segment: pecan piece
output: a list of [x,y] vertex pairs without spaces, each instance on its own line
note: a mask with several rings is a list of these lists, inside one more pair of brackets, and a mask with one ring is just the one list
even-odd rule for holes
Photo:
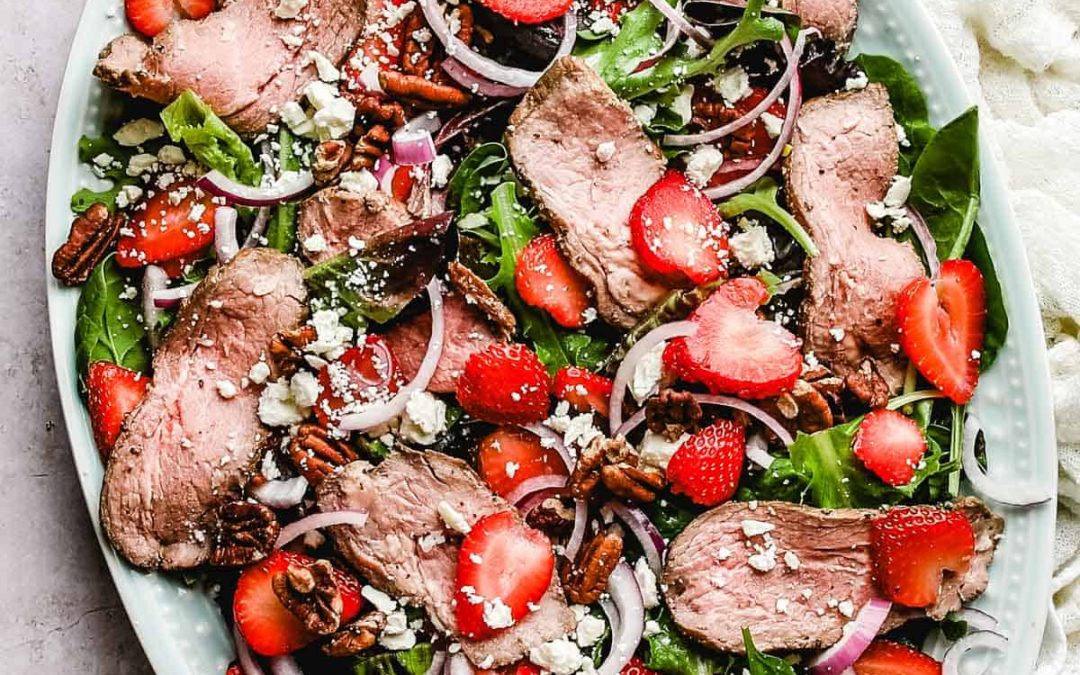
[[471,96],[466,92],[454,86],[438,83],[424,78],[423,76],[385,70],[379,72],[379,82],[382,89],[388,94],[396,98],[402,98],[414,103],[438,107],[460,107],[465,105],[471,100]]
[[670,441],[675,441],[684,433],[692,433],[698,430],[703,415],[701,406],[690,392],[681,392],[666,388],[660,391],[658,395],[650,398],[646,403],[646,420],[648,428],[654,433],[661,434]]
[[360,126],[355,127],[353,133],[360,137],[353,147],[350,165],[351,170],[373,169],[377,160],[386,153],[391,140],[391,134],[383,124],[374,124],[367,128]]
[[344,140],[328,140],[321,143],[316,147],[312,164],[312,169],[315,181],[319,185],[326,185],[335,179],[352,158],[353,150],[352,146]]
[[580,499],[588,498],[600,483],[613,494],[619,497],[636,501],[649,502],[655,499],[656,492],[664,487],[666,481],[660,472],[639,466],[639,458],[635,450],[622,438],[612,439],[601,437],[593,440],[580,454],[569,479],[570,493]]
[[327,560],[321,559],[307,566],[294,563],[289,565],[285,572],[279,572],[272,577],[271,582],[275,595],[288,610],[301,621],[307,630],[318,635],[330,635],[338,630],[343,609],[343,602],[339,588],[334,577],[332,564]]
[[86,282],[94,268],[104,259],[111,245],[119,235],[119,231],[126,220],[126,216],[118,213],[111,216],[105,204],[95,203],[73,221],[67,240],[54,254],[52,261],[52,274],[65,286],[77,286]]
[[289,446],[289,458],[294,466],[307,480],[315,488],[324,480],[337,472],[344,466],[359,459],[357,452],[345,441],[333,438],[328,430],[316,424],[307,423],[300,426]]
[[263,559],[272,551],[282,528],[273,510],[264,505],[246,501],[234,501],[222,505],[218,512],[218,530],[209,561],[211,565],[222,567],[234,567],[245,566]]
[[418,31],[427,28],[426,22],[420,9],[416,9],[403,20],[403,33],[406,37],[402,49],[401,68],[403,72],[413,75],[421,75],[429,69],[434,44],[428,32],[429,38],[422,41],[417,39]]
[[343,626],[327,640],[321,649],[328,656],[339,658],[354,656],[370,648],[376,643],[378,635],[386,625],[386,616],[381,612],[374,610],[361,616],[352,622]]
[[554,534],[563,534],[571,530],[575,520],[575,512],[560,499],[556,497],[550,497],[545,499],[528,513],[526,517],[526,522],[530,527]]
[[603,466],[600,474],[602,483],[613,495],[632,501],[648,503],[654,500],[657,492],[663,489],[667,483],[663,474],[653,469],[645,469],[625,463],[619,463]]
[[395,129],[405,124],[405,110],[401,103],[387,99],[380,95],[361,94],[351,96],[358,115],[363,115],[370,119],[378,122],[389,123],[391,127]]
[[274,336],[269,346],[270,365],[273,379],[281,377],[288,377],[295,373],[303,360],[303,349],[317,339],[317,332],[314,326],[306,325],[293,330],[283,331]]
[[623,541],[622,530],[615,524],[593,536],[581,549],[572,564],[564,564],[561,569],[561,576],[565,592],[571,602],[585,605],[594,603],[607,588],[608,578],[620,560],[623,550]]

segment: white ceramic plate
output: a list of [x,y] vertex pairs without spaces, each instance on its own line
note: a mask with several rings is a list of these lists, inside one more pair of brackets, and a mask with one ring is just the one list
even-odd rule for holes
[[[1007,344],[994,368],[984,376],[974,405],[985,425],[992,471],[1015,482],[1053,487],[1056,483],[1055,445],[1049,382],[1041,324],[1020,236],[1012,222],[1003,179],[988,150],[983,152],[983,204],[980,218],[999,272],[1009,308],[1011,327]],[[79,396],[75,365],[73,330],[78,291],[61,287],[49,276],[48,292],[53,346],[60,393],[75,462],[97,535],[119,594],[152,665],[159,675],[214,675],[223,673],[233,653],[224,621],[206,589],[187,586],[178,577],[138,572],[119,559],[103,536],[98,519],[98,503],[103,469],[93,442],[89,421]],[[118,100],[90,75],[97,54],[110,38],[125,31],[122,0],[88,0],[72,48],[57,110],[48,183],[46,241],[47,258],[64,240],[70,225],[69,196],[95,179],[77,160],[77,141],[81,134],[99,135],[106,107]],[[991,673],[1014,675],[1033,672],[1049,600],[1055,503],[1035,509],[1007,512],[1006,534],[992,568],[990,588],[976,604],[1001,619],[1001,631],[1011,639],[1007,656],[983,659],[992,664]],[[920,4],[909,0],[862,0],[856,50],[890,55],[903,61],[916,75],[930,99],[933,119],[938,125],[964,111],[971,103],[943,42]]]

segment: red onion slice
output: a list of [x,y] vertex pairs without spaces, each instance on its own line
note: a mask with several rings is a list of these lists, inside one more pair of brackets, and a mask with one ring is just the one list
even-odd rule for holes
[[[430,29],[444,46],[448,55],[480,76],[492,81],[510,86],[527,88],[533,86],[542,74],[542,71],[531,71],[503,65],[474,51],[451,32],[442,9],[437,0],[418,0]],[[553,62],[570,53],[576,40],[577,18],[575,11],[569,11],[564,14],[564,33],[562,41],[552,61]]]
[[672,338],[689,336],[696,332],[698,324],[688,321],[678,321],[660,326],[641,337],[626,354],[617,371],[613,383],[610,405],[609,430],[614,436],[622,426],[622,406],[628,386],[638,363],[642,357],[657,345]]
[[766,470],[770,469],[776,458],[769,454],[767,441],[761,433],[756,433],[747,438],[745,450],[746,458]]
[[242,248],[249,248],[261,245],[263,236],[268,226],[270,215],[270,207],[260,207],[249,231],[242,245]]
[[244,675],[266,675],[258,663],[236,625],[234,624],[232,632],[239,665]]
[[646,414],[646,409],[643,407],[637,411],[618,428],[614,434],[615,437],[622,436],[623,438],[635,429],[645,420]]
[[469,659],[463,654],[459,652],[451,656],[446,664],[446,670],[449,675],[474,675],[475,671]]
[[333,526],[346,525],[362,527],[366,524],[368,514],[363,511],[337,511],[313,514],[291,523],[283,527],[274,548],[281,548],[297,538],[309,532]]
[[790,446],[794,441],[794,437],[787,430],[780,421],[759,407],[737,398],[719,395],[695,394],[695,399],[700,403],[722,406],[738,410],[752,416],[761,422],[773,432],[786,446]]
[[576,461],[565,444],[561,435],[543,424],[537,423],[526,425],[521,425],[521,428],[541,438],[543,446],[555,449],[563,460],[568,471],[573,471]]
[[572,560],[576,559],[577,554],[584,540],[588,518],[588,512],[587,503],[581,499],[575,499],[575,513],[574,526],[569,539],[564,549],[564,554],[567,559]]
[[315,183],[311,171],[287,172],[271,185],[266,187],[255,187],[241,184],[228,178],[217,170],[212,170],[197,181],[196,186],[218,196],[223,197],[231,203],[249,206],[271,206],[297,198]]
[[271,657],[268,662],[272,675],[305,675],[294,657],[289,655]]
[[166,290],[169,279],[164,270],[156,265],[149,265],[145,268],[141,288],[142,318],[144,327],[152,346],[156,347],[157,339],[157,324],[161,307],[157,304],[156,295]]
[[693,25],[684,15],[681,10],[681,6],[673,7],[664,0],[649,0],[650,4],[660,12],[671,25],[706,49],[711,48],[715,42],[708,32],[701,28]]
[[608,584],[608,591],[619,615],[618,630],[613,629],[610,652],[596,671],[598,675],[619,675],[632,658],[642,638],[644,630],[645,610],[640,588],[632,570],[625,561],[620,561],[609,577]]
[[380,184],[380,188],[386,190],[382,185],[383,180],[386,175],[396,168],[393,162],[388,154],[383,154],[375,163],[372,169],[372,174]]
[[[714,142],[748,125],[765,113],[780,97],[797,74],[799,62],[804,50],[808,31],[800,31],[793,47],[786,34],[781,41],[780,45],[787,60],[787,67],[765,98],[755,107],[739,118],[732,122],[712,130],[693,134],[670,134],[663,137],[663,145],[682,147]],[[663,2],[663,0],[652,0],[654,4]]]
[[609,627],[612,635],[619,634],[621,626],[621,618],[617,607],[609,595],[606,594],[601,596],[599,603],[608,621]]
[[402,414],[409,399],[413,393],[425,389],[433,376],[442,354],[444,341],[444,320],[442,290],[440,282],[433,278],[426,287],[431,303],[432,322],[431,335],[425,354],[414,379],[405,385],[388,402],[371,404],[360,411],[343,415],[338,428],[347,431],[360,431],[370,429],[387,423]]
[[538,493],[548,493],[566,488],[568,476],[552,475],[543,475],[527,479],[514,488],[506,497],[506,501],[519,507],[524,501]]
[[154,306],[159,309],[169,309],[177,306],[185,299],[193,293],[198,284],[193,282],[192,284],[158,290],[153,291],[152,296]]
[[447,58],[442,62],[441,67],[451,79],[474,94],[495,98],[510,98],[522,95],[527,91],[527,87],[516,87],[494,82],[479,75],[455,59]]
[[967,653],[976,649],[987,649],[1004,653],[1008,646],[1008,639],[1003,635],[990,631],[979,631],[968,635],[954,643],[947,651],[942,663],[942,675],[961,675],[962,671],[960,667],[962,659]]
[[304,476],[297,476],[293,478],[282,480],[269,480],[250,489],[251,495],[262,504],[274,509],[288,509],[301,503],[308,489],[308,482]]
[[907,211],[911,224],[911,228],[922,249],[931,279],[936,279],[940,271],[940,263],[937,252],[937,245],[924,218],[915,208],[908,206]]
[[437,675],[443,671],[447,658],[447,652],[444,650],[437,650],[433,655],[431,664],[424,675]]
[[610,501],[606,504],[617,517],[625,523],[640,543],[650,569],[658,578],[662,578],[662,557],[667,545],[658,529],[641,509],[627,505],[617,501]]
[[399,165],[409,166],[424,165],[431,163],[435,159],[436,150],[431,131],[424,129],[410,129],[403,127],[392,134],[392,154],[394,162]]
[[239,250],[236,228],[238,216],[237,210],[230,207],[218,206],[215,212],[215,252],[219,263],[225,263],[232,259]]
[[980,465],[976,456],[976,446],[978,437],[982,430],[981,421],[973,414],[968,414],[964,429],[962,455],[962,466],[964,474],[976,492],[991,500],[1008,506],[1019,507],[1030,507],[1046,503],[1052,500],[1054,496],[1053,490],[1040,490],[1028,484],[1017,484],[1012,480],[993,479]]
[[854,664],[877,636],[891,609],[893,603],[880,598],[873,598],[860,609],[854,620],[854,629],[847,633],[834,645],[810,661],[808,665],[812,675],[839,675]]

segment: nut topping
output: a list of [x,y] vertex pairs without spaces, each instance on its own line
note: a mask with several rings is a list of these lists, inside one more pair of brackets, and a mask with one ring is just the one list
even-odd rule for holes
[[281,377],[289,377],[295,373],[303,361],[303,349],[317,339],[317,331],[313,326],[305,325],[293,330],[283,331],[275,335],[269,346],[270,363],[272,372],[272,380]]
[[282,528],[273,510],[264,505],[246,501],[235,501],[224,504],[218,511],[219,526],[216,539],[210,555],[210,563],[215,566],[224,567],[232,567],[245,566],[263,559],[272,551]]
[[99,203],[95,203],[73,221],[67,240],[54,254],[52,261],[52,274],[62,283],[67,286],[77,286],[86,282],[94,268],[105,258],[111,245],[115,241],[127,217],[121,214],[110,215],[106,205]]
[[556,497],[548,497],[528,513],[526,517],[526,523],[531,527],[550,533],[559,534],[569,532],[572,528],[575,518],[574,510],[566,505],[562,500]]
[[293,465],[307,480],[315,488],[324,480],[337,472],[344,466],[359,459],[359,455],[346,441],[332,438],[328,430],[316,424],[307,423],[300,426],[289,446],[289,456]]
[[606,465],[601,468],[601,480],[605,487],[615,496],[632,501],[648,503],[654,500],[657,492],[663,489],[666,484],[666,479],[660,472],[650,469],[644,469],[624,463]]
[[315,181],[319,185],[325,185],[336,179],[345,166],[349,164],[353,154],[353,147],[344,140],[328,140],[321,143],[316,147],[312,164],[312,169]]
[[577,498],[588,498],[600,483],[615,496],[635,501],[651,502],[667,482],[659,471],[639,466],[639,458],[635,450],[623,439],[610,439],[598,436],[580,454],[569,481],[570,493]]
[[336,633],[332,634],[328,640],[322,647],[322,651],[329,656],[339,658],[357,655],[371,647],[376,643],[378,635],[386,625],[386,616],[381,612],[374,610],[363,615],[356,620],[340,628]]
[[699,429],[703,413],[700,405],[691,393],[676,391],[666,387],[656,396],[650,398],[646,403],[646,421],[649,429],[654,433],[661,434],[670,441],[675,441],[684,433],[693,433]]
[[301,621],[308,630],[318,635],[330,635],[339,629],[343,607],[343,602],[339,588],[333,574],[333,565],[327,560],[318,560],[309,566],[294,563],[289,565],[285,572],[275,574],[272,578],[271,582],[275,595],[288,610]]
[[623,550],[623,539],[621,527],[613,525],[593,536],[581,549],[572,564],[565,564],[560,571],[566,595],[571,602],[586,605],[596,602],[607,588],[608,578],[620,560]]
[[351,155],[350,170],[357,171],[363,169],[373,169],[377,160],[385,154],[391,142],[391,134],[383,124],[374,124],[367,127],[360,125],[354,126],[353,135],[359,138],[353,147]]

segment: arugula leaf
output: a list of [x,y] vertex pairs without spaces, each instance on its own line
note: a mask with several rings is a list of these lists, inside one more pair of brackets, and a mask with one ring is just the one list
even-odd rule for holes
[[420,643],[407,650],[394,652],[387,652],[372,656],[361,656],[353,664],[354,675],[423,675],[430,667],[433,660],[434,650],[430,643]]
[[[285,253],[291,253],[296,247],[296,222],[298,205],[293,202],[279,204],[274,210],[268,223],[265,235],[268,246]],[[293,151],[294,137],[285,124],[281,124],[279,132],[279,162],[281,172],[298,171],[300,167],[300,162]]]
[[923,151],[915,165],[911,175],[912,183],[909,202],[924,217],[938,246],[938,258],[943,261],[961,257],[967,247],[979,209],[980,199],[980,178],[978,124],[978,109],[973,107],[939,130]]
[[220,172],[229,178],[250,185],[258,185],[262,177],[261,167],[256,163],[250,149],[237,134],[233,131],[191,90],[186,90],[161,112],[160,116],[173,142],[183,142],[190,152],[205,165]]
[[84,376],[90,364],[96,361],[107,361],[138,372],[147,372],[150,367],[150,354],[145,341],[145,330],[139,315],[138,304],[121,298],[127,282],[114,258],[110,255],[95,267],[83,288],[77,304],[75,329],[76,361],[79,372]]
[[486,282],[494,291],[503,290],[509,292],[515,288],[514,275],[517,259],[526,245],[540,232],[534,220],[520,203],[516,195],[516,184],[508,181],[500,184],[491,194],[490,218],[495,224],[497,228],[501,247],[498,272]]
[[710,652],[687,641],[676,628],[667,611],[663,611],[655,618],[660,630],[646,638],[648,645],[648,657],[645,664],[649,669],[670,675],[725,675],[736,671],[740,660],[735,655]]
[[743,628],[742,632],[747,655],[749,675],[795,675],[795,671],[790,663],[778,657],[765,654],[759,651],[754,644],[748,628]]
[[927,100],[914,76],[899,62],[887,56],[866,54],[859,54],[854,61],[862,68],[870,82],[883,84],[888,90],[896,121],[902,126],[909,142],[909,147],[902,147],[899,165],[900,173],[909,176],[922,151],[934,136],[935,131],[930,121]]
[[969,259],[979,268],[983,275],[986,297],[986,318],[984,343],[981,353],[980,367],[984,371],[991,367],[1007,338],[1009,321],[1002,289],[986,240],[979,226],[975,226],[964,257]]
[[782,226],[804,250],[809,257],[816,257],[819,252],[811,237],[792,215],[780,206],[778,200],[779,185],[774,179],[766,177],[758,181],[746,191],[720,204],[718,208],[723,217],[729,220],[750,211],[764,215]]

